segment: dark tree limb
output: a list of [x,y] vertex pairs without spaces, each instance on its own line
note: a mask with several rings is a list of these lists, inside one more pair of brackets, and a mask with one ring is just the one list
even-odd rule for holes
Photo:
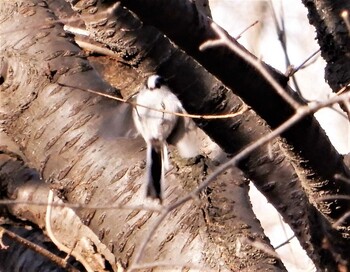
[[342,87],[348,85],[350,80],[350,58],[349,54],[350,42],[350,36],[349,29],[347,28],[345,20],[349,20],[349,18],[343,18],[341,13],[345,11],[350,12],[350,5],[349,1],[343,0],[336,1],[324,0],[319,1],[311,0],[301,0],[307,9],[309,21],[316,29],[316,34],[317,40],[320,46],[322,57],[326,60],[325,78],[328,83],[334,92],[338,92]]
[[[49,251],[38,244],[38,240],[35,243],[29,240],[24,238],[12,231],[4,228],[0,226],[0,231],[2,234],[2,238],[0,239],[4,239],[4,235],[8,237],[12,240],[25,247],[39,254],[48,259],[66,271],[73,272],[78,272],[79,270],[68,263],[62,258],[59,257]],[[9,269],[9,265],[8,263],[6,267],[4,264],[5,269]],[[28,268],[29,264],[26,268],[28,272],[32,268]],[[16,244],[15,243],[11,243],[12,247]],[[18,245],[14,247],[18,249]],[[19,268],[13,267],[13,269],[17,269]],[[48,269],[46,264],[46,269]],[[5,257],[3,256],[3,258],[7,258]],[[15,266],[15,264],[12,265]],[[34,268],[37,269],[39,268]]]
[[[126,0],[120,2],[137,14],[144,23],[153,25],[166,34],[171,40],[201,63],[205,68],[219,78],[225,85],[229,87],[259,114],[273,128],[280,124],[293,114],[294,110],[276,91],[266,79],[249,63],[237,53],[224,46],[218,47],[203,51],[198,50],[201,45],[208,40],[216,39],[217,35],[210,26],[211,20],[199,13],[189,1],[171,1],[138,1]],[[301,121],[283,135],[296,151],[304,160],[303,165],[310,168],[322,178],[323,182],[312,188],[314,190],[325,191],[331,194],[336,194],[340,191],[350,193],[350,186],[341,182],[334,178],[337,173],[349,177],[349,170],[344,164],[342,158],[334,148],[323,130],[313,117],[309,116]],[[349,209],[349,202],[338,202],[338,204],[332,203],[329,207],[323,206],[324,212],[333,219],[340,217],[343,213]],[[302,104],[302,102],[288,86],[284,76],[266,64],[266,68],[289,95]],[[248,52],[233,40],[228,38],[244,51]],[[328,158],[320,161],[319,157]]]
[[[133,47],[134,53],[131,57],[130,64],[141,70],[148,72],[156,71],[169,78],[169,82],[182,101],[189,112],[200,114],[230,112],[238,106],[239,99],[222,88],[218,94],[215,81],[208,75],[202,73],[200,68],[194,65],[188,66],[192,61],[191,59],[171,50],[162,37],[150,26],[137,21],[135,17],[130,17],[125,9],[117,8],[107,14],[108,7],[102,7],[97,3],[95,7],[90,6],[82,8],[84,1],[78,3],[74,8],[82,13],[87,29],[96,40],[107,44],[125,60],[129,59],[130,55],[127,50]],[[302,199],[303,192],[297,193],[292,187],[299,186],[296,176],[293,172],[296,167],[299,176],[306,180],[312,180],[312,189],[317,197],[317,192],[327,189],[337,191],[332,183],[323,182],[319,176],[313,174],[309,164],[302,163],[303,168],[298,169],[299,165],[290,166],[285,159],[286,155],[292,161],[303,160],[299,156],[299,152],[286,145],[285,154],[277,155],[279,147],[273,149],[276,156],[272,161],[267,157],[266,146],[250,156],[248,162],[243,164],[242,168],[264,193],[283,215],[290,214],[284,219],[290,223],[297,233],[302,236],[307,228],[298,223],[303,222],[312,222],[315,227],[323,221],[323,216],[315,216],[318,212],[313,208],[307,209],[306,215],[297,212],[306,208],[296,208],[295,211],[300,215],[296,216],[289,208],[299,202],[300,206],[308,205],[303,202],[294,201],[295,198]],[[269,131],[263,128],[263,122],[251,112],[247,112],[240,118],[208,122],[202,120],[197,123],[217,142],[229,152],[236,152],[243,146],[257,139],[261,135]],[[341,157],[335,151],[322,130],[312,117],[308,117],[306,122],[312,122],[321,135],[321,139],[327,141],[327,146],[331,149],[330,153],[336,160],[340,160],[341,171],[347,173],[342,164]],[[312,243],[316,243],[318,248],[322,248],[319,243],[323,238],[317,238],[320,233],[316,234],[321,229],[310,230],[313,242],[309,243],[308,234],[301,239],[304,246],[308,248]],[[314,151],[315,144],[310,142],[315,136],[310,138],[306,135],[309,151]],[[327,167],[321,170],[333,172],[338,170]],[[276,158],[284,164],[279,168],[275,162]],[[267,89],[276,95],[274,90],[271,86]],[[313,256],[313,250],[307,249],[310,255]],[[109,30],[110,25],[114,25],[113,32]],[[286,197],[289,191],[294,197]],[[320,184],[325,185],[318,188],[313,187]],[[326,211],[330,210],[328,206],[323,206]],[[342,186],[348,188],[342,184],[337,182],[337,186]],[[305,141],[305,138],[298,136],[301,141]],[[294,203],[290,205],[286,204],[289,200]],[[309,187],[310,183],[304,183],[305,187]],[[167,55],[160,52],[173,52]],[[318,156],[316,163],[321,163]],[[94,9],[94,13],[90,13],[90,9]],[[250,79],[248,85],[254,83]],[[113,34],[106,37],[106,33]],[[256,88],[262,87],[260,83]],[[254,69],[251,73],[257,73]],[[262,127],[255,125],[260,123]],[[312,131],[313,127],[307,127]],[[321,143],[316,144],[320,148]],[[266,107],[267,111],[272,109]],[[225,98],[220,98],[223,94]],[[301,214],[304,219],[300,219]],[[211,90],[208,94],[207,89]]]
[[[102,195],[100,190],[89,184],[100,184],[105,179],[106,171],[117,171],[116,167],[108,164],[108,158],[123,157],[128,151],[133,150],[136,152],[136,148],[140,146],[140,142],[130,145],[132,141],[121,142],[120,140],[116,140],[117,144],[126,145],[125,147],[119,146],[119,153],[118,148],[114,148],[109,144],[105,147],[103,156],[96,156],[96,152],[88,153],[99,162],[106,162],[107,170],[102,168],[91,169],[91,166],[82,164],[80,167],[79,161],[85,159],[84,154],[85,150],[93,150],[95,145],[102,143],[96,139],[92,142],[79,142],[84,137],[76,138],[71,136],[80,136],[74,133],[77,128],[69,115],[64,118],[65,122],[74,126],[72,127],[66,126],[62,127],[60,123],[55,121],[55,117],[62,121],[62,116],[55,114],[49,107],[57,107],[62,112],[69,111],[70,107],[79,101],[79,99],[75,102],[71,100],[76,94],[76,98],[83,98],[83,104],[89,101],[88,106],[94,109],[86,112],[82,110],[83,106],[73,106],[74,111],[81,119],[86,120],[81,117],[92,116],[102,108],[106,107],[107,101],[95,101],[92,103],[90,99],[83,95],[78,91],[84,88],[93,88],[108,91],[108,86],[100,81],[92,69],[81,69],[78,75],[74,76],[74,69],[64,61],[69,58],[62,58],[58,53],[61,48],[54,43],[53,48],[52,60],[46,70],[48,76],[53,84],[56,80],[61,84],[66,84],[70,86],[79,85],[81,89],[65,89],[57,88],[51,96],[52,101],[45,101],[49,105],[44,105],[44,97],[47,99],[45,95],[39,98],[42,104],[36,103],[35,99],[24,105],[26,107],[17,107],[20,111],[14,115],[10,114],[15,119],[20,117],[16,124],[21,124],[18,131],[14,126],[8,126],[8,132],[11,132],[17,140],[23,144],[22,149],[26,150],[26,154],[35,165],[43,165],[42,171],[45,176],[57,176],[62,183],[72,187],[77,186],[84,190],[88,188],[92,190],[92,195]],[[232,111],[240,107],[241,102],[214,80],[199,68],[194,65],[186,69],[185,66],[181,66],[176,58],[181,57],[183,61],[187,59],[180,54],[173,51],[165,62],[161,63],[152,63],[152,58],[140,58],[133,65],[146,68],[148,62],[149,67],[167,73],[178,75],[183,80],[182,84],[178,78],[174,79],[170,82],[175,90],[182,90],[181,94],[184,101],[188,101],[187,105],[189,109],[196,109],[197,105],[192,98],[198,98],[200,95],[188,87],[192,87],[193,78],[198,78],[200,82],[196,82],[201,95],[204,93],[209,96],[203,96],[206,103],[202,103],[198,108],[205,113],[212,112]],[[271,184],[265,188],[273,188],[275,196],[274,201],[277,205],[279,199],[288,198],[288,201],[295,204],[297,199],[304,199],[298,202],[301,208],[306,198],[302,192],[301,195],[294,194],[295,198],[291,197],[287,197],[287,193],[292,193],[294,189],[300,190],[300,184],[292,182],[291,187],[287,185],[293,176],[293,167],[288,163],[288,159],[283,154],[281,157],[277,156],[270,160],[265,157],[267,148],[263,147],[258,153],[250,158],[247,164],[243,166],[245,170],[252,169],[256,166],[255,162],[261,162],[261,167],[255,167],[258,169],[251,174],[253,178],[255,174],[257,179],[264,183],[267,181],[272,182],[279,178],[281,182]],[[224,123],[227,125],[225,134],[229,137],[221,139],[225,144],[224,147],[234,152],[246,144],[257,139],[261,135],[266,133],[267,129],[260,119],[250,110],[249,115],[228,121],[214,122],[200,122],[202,127],[215,136],[219,139],[219,132],[225,131]],[[42,117],[52,116],[51,122],[54,124],[52,134],[48,134],[48,129],[44,130],[45,137],[41,137],[37,134],[41,140],[50,135],[45,141],[41,142],[36,139],[30,138],[30,130],[43,132],[44,126],[38,123],[31,124],[29,131],[28,128],[28,123],[23,123],[29,118],[27,108],[32,103],[29,113],[35,112],[34,107],[45,113],[39,118],[46,120]],[[97,231],[101,228],[101,224],[93,219],[99,214],[103,219],[105,215],[97,213],[89,213],[87,212],[82,214],[88,223],[91,220],[92,227]],[[308,219],[304,219],[310,214],[294,214],[300,208],[295,207],[288,211],[293,212],[289,219],[292,222],[300,222],[300,220],[308,223]],[[278,176],[270,175],[266,172],[273,172],[272,170],[276,164],[286,169],[286,176]],[[87,168],[89,170],[88,174],[91,178],[82,186],[74,180],[76,176],[85,174]],[[69,149],[78,150],[78,157],[72,161],[65,161]],[[37,143],[44,145],[40,155],[34,156],[30,153],[32,149],[37,148]],[[294,229],[300,229],[304,238],[304,241],[308,241],[307,237],[308,233],[304,226],[297,226],[296,223]],[[89,126],[82,125],[85,130],[86,136],[90,137],[94,135],[94,130]],[[132,247],[126,252],[122,252],[124,264],[130,259],[130,249],[132,252]],[[157,52],[152,46],[149,47],[148,56],[153,56],[162,51],[159,47]],[[64,94],[63,98],[70,98],[60,105],[61,100],[57,98],[52,99],[55,94]],[[126,201],[130,201],[131,197],[125,197],[126,191],[123,191],[117,194],[118,198],[122,198]],[[107,236],[111,235],[109,231],[104,230],[100,232],[104,240],[108,241]],[[135,48],[126,43],[125,48],[129,48],[126,55],[124,56],[133,56],[130,48],[135,49]],[[210,104],[210,91],[214,90],[215,95],[214,104]],[[161,39],[161,35],[156,35],[159,39],[158,47],[165,46],[165,42]],[[15,107],[16,103],[21,103],[21,100],[9,99],[8,101]],[[154,36],[149,35],[153,30],[148,29],[149,33],[144,37],[154,40]],[[237,131],[239,136],[232,137],[232,126]],[[128,187],[134,194],[138,189],[133,185]],[[37,49],[29,53],[30,57],[41,51]],[[66,196],[76,200],[76,196],[70,192]],[[84,67],[89,68],[88,64],[81,65],[77,59],[78,67]],[[281,189],[280,194],[278,189],[280,184],[285,187],[286,192]],[[136,39],[129,35],[130,38],[129,43],[136,42]],[[39,72],[45,71],[38,61]],[[87,121],[87,124],[94,124],[90,117]],[[90,203],[92,201],[91,196],[84,200]],[[165,67],[171,63],[172,71]],[[60,137],[55,137],[55,132],[60,132]],[[60,146],[65,146],[57,153],[57,148]],[[106,112],[114,108],[107,106]],[[287,208],[291,205],[285,199]],[[185,75],[196,75],[199,77],[190,77]],[[126,172],[122,169],[119,169],[121,174]],[[255,127],[260,121],[261,127]],[[45,143],[49,144],[49,148],[45,148]],[[319,233],[316,237],[322,237],[322,233]],[[127,29],[130,30],[137,29],[137,27]],[[26,86],[26,91],[32,90]],[[84,169],[79,173],[78,168]],[[49,48],[45,44],[45,51]],[[280,206],[282,212],[285,207]],[[192,61],[187,56],[188,62]],[[24,71],[21,75],[28,74]],[[243,131],[246,138],[242,137]],[[72,142],[73,139],[79,141],[77,142]],[[267,194],[271,190],[265,190]],[[73,52],[79,50],[74,48]],[[21,132],[26,132],[23,136]],[[273,145],[278,146],[277,142]],[[101,179],[101,173],[104,173]],[[151,252],[148,256],[152,256]],[[63,63],[63,66],[58,65]],[[118,179],[121,176],[117,175]],[[85,181],[81,179],[78,181]],[[287,214],[289,212],[283,211]],[[277,171],[273,173],[281,172]],[[118,186],[124,186],[119,184]],[[224,224],[230,223],[230,221]]]
[[[62,25],[54,23],[57,19],[41,1],[33,1],[19,7],[11,2],[1,3],[0,7],[11,15],[0,25],[8,29],[16,29],[25,24],[30,30],[22,32],[16,32],[1,45],[1,60],[7,68],[2,71],[4,80],[0,90],[4,98],[1,103],[3,127],[7,134],[17,142],[27,161],[40,172],[44,180],[51,180],[57,188],[61,188],[61,195],[70,202],[97,205],[112,203],[123,205],[145,203],[143,187],[144,151],[140,152],[144,144],[140,138],[129,138],[116,135],[112,142],[103,138],[101,125],[110,113],[120,122],[126,120],[128,106],[82,91],[88,89],[113,93],[110,87],[90,64],[80,49],[74,44],[73,39],[62,30]],[[268,246],[268,242],[252,213],[247,218],[235,213],[242,211],[246,214],[251,209],[247,198],[243,198],[238,201],[227,191],[218,191],[213,187],[212,192],[220,197],[235,207],[234,214],[230,213],[222,223],[221,233],[217,233],[215,226],[208,227],[209,221],[216,217],[227,215],[227,210],[217,208],[218,201],[211,206],[216,208],[207,212],[208,197],[204,194],[199,201],[189,202],[173,211],[166,219],[151,240],[142,256],[142,261],[146,263],[164,260],[181,260],[189,266],[196,256],[197,265],[234,270],[261,267],[270,271],[283,271],[284,267],[280,261],[254,248],[248,247],[243,249],[253,253],[240,256],[235,256],[235,249],[232,243],[222,244],[220,237],[235,236],[253,237]],[[133,259],[136,250],[157,217],[156,211],[127,209],[105,211],[101,209],[86,209],[78,211],[81,219],[98,237],[117,258],[118,262],[126,267]],[[210,159],[202,160],[191,165],[181,165],[178,158],[174,157],[174,168],[167,176],[166,201],[171,203],[190,190],[205,178],[206,170],[215,168]],[[235,186],[232,176],[228,174],[217,182]],[[247,192],[247,183],[238,184],[237,192]],[[242,228],[242,221],[233,219],[242,216],[247,227]],[[17,185],[18,190],[24,189],[20,196],[25,197],[26,188]],[[35,220],[42,219],[43,212],[39,212]],[[39,29],[34,26],[45,21]],[[252,234],[251,230],[258,231],[258,235]],[[118,72],[124,72],[121,65]],[[22,213],[30,217],[32,213]]]

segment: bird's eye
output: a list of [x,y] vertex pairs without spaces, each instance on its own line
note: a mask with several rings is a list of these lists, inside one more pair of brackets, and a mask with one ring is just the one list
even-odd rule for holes
[[165,82],[164,81],[161,77],[157,75],[152,75],[154,76],[149,77],[147,81],[146,85],[150,90],[154,89],[158,89],[162,87],[162,86]]
[[161,86],[165,84],[165,82],[163,78],[162,77],[158,77],[155,82],[155,84],[156,88],[160,88]]

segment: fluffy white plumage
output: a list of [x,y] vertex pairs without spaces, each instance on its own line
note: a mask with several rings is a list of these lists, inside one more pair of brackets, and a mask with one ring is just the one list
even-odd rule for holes
[[165,172],[169,167],[167,145],[167,141],[170,141],[178,147],[180,155],[184,157],[192,157],[198,154],[198,150],[196,147],[194,136],[192,132],[195,126],[189,118],[178,117],[170,112],[178,112],[183,113],[185,112],[180,101],[170,90],[164,83],[161,77],[157,75],[153,75],[148,78],[147,83],[140,91],[136,98],[135,103],[143,106],[135,106],[133,113],[133,118],[137,129],[144,139],[147,145],[147,173],[148,179],[147,192],[147,196],[162,200],[162,188]]
[[172,93],[167,86],[156,83],[162,78],[154,75],[148,78],[147,84],[146,88],[142,88],[136,98],[136,103],[147,107],[136,106],[136,110],[134,112],[134,118],[136,127],[147,143],[153,139],[157,139],[165,142],[173,130],[177,122],[178,116],[168,113],[153,110],[153,109],[162,110],[169,112],[182,112],[183,110],[181,103],[177,97]]

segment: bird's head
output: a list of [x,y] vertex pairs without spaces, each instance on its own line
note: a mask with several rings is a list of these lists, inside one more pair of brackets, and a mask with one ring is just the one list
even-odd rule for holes
[[147,80],[147,84],[146,84],[148,89],[153,90],[161,87],[165,83],[163,78],[161,76],[157,75],[151,75]]

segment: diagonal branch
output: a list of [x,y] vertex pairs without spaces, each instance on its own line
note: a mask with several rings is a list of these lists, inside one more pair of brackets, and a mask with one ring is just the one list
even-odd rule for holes
[[[197,11],[189,1],[182,1],[174,0],[165,2],[160,0],[145,0],[141,1],[131,0],[123,0],[122,4],[137,14],[144,23],[153,25],[163,32],[174,42],[203,65],[209,71],[216,76],[236,93],[274,128],[282,123],[294,113],[294,108],[284,99],[279,95],[269,81],[250,63],[236,51],[232,51],[226,46],[217,47],[204,51],[199,50],[200,45],[209,40],[216,39],[217,35],[210,26],[211,20]],[[330,194],[335,194],[340,191],[350,193],[350,185],[341,183],[334,178],[335,174],[342,174],[349,177],[350,172],[344,164],[342,158],[335,149],[319,124],[311,115],[297,122],[291,129],[282,134],[301,156],[304,160],[303,166],[312,168],[325,182],[315,190],[326,191]],[[291,97],[303,104],[300,98],[288,87],[286,77],[267,65],[263,65],[272,76]],[[349,202],[339,202],[340,205],[332,205],[322,208],[333,218],[337,218],[350,208]],[[225,32],[224,33],[229,40],[252,58],[255,58]],[[325,158],[320,161],[320,157]]]

